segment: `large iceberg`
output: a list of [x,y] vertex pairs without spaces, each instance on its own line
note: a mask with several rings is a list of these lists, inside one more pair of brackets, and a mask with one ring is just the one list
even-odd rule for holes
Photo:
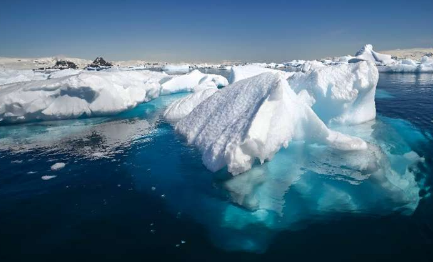
[[169,76],[164,73],[148,71],[118,71],[95,72],[72,70],[61,70],[47,76],[45,80],[22,82],[0,86],[0,122],[24,122],[34,120],[48,120],[78,118],[84,116],[97,116],[115,114],[133,108],[138,104],[155,98],[162,94],[167,94],[186,91],[192,91],[197,85],[197,89],[202,89],[206,86],[212,85],[214,86],[227,84],[227,80],[221,76],[203,74],[197,71],[187,75],[177,76]]
[[251,168],[257,158],[262,163],[266,160],[270,160],[280,148],[287,147],[292,140],[300,140],[308,142],[328,145],[339,150],[362,150],[367,148],[367,144],[363,140],[330,130],[326,126],[308,105],[290,88],[286,79],[278,73],[269,72],[237,82],[215,93],[198,106],[188,115],[180,120],[176,125],[176,130],[185,136],[190,143],[198,147],[203,153],[203,162],[210,171],[217,171],[227,165],[229,173],[238,174],[246,171]]

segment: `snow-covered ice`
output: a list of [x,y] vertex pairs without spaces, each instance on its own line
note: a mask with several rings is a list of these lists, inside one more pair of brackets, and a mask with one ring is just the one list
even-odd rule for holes
[[195,89],[205,89],[210,86],[221,86],[229,84],[223,76],[204,74],[198,71],[194,71],[186,75],[170,76],[164,73],[149,71],[131,71],[111,70],[102,72],[94,72],[74,70],[62,70],[44,76],[45,80],[21,82],[0,86],[0,122],[24,122],[34,120],[48,120],[77,118],[83,116],[98,116],[115,114],[133,108],[139,103],[146,102],[161,95],[191,91]]
[[287,147],[292,140],[302,140],[314,143],[325,144],[340,150],[365,150],[367,146],[363,140],[332,131],[323,123],[310,107],[301,100],[289,86],[285,78],[278,73],[269,72],[250,78],[239,81],[215,93],[207,99],[205,103],[201,103],[188,115],[176,124],[176,130],[187,138],[188,142],[198,147],[203,153],[203,164],[212,171],[217,171],[227,165],[229,173],[238,174],[250,169],[256,158],[263,162],[272,159],[273,155],[282,147]]
[[208,82],[212,82],[218,87],[229,85],[227,79],[219,75],[207,74],[201,73],[199,70],[195,70],[187,74],[176,76],[169,78],[164,79],[162,83],[162,87],[161,94],[166,95],[174,93],[185,92],[189,92],[193,91],[197,88],[198,89],[203,89],[202,85]]
[[211,88],[195,92],[183,98],[177,100],[170,105],[165,112],[164,115],[165,118],[170,121],[176,121],[181,119],[186,116],[197,106],[209,97],[219,90],[215,87],[216,88]]
[[386,66],[378,66],[379,71],[383,73],[433,73],[433,58],[425,56],[419,61],[420,62],[409,59],[404,59],[395,61],[394,63]]
[[4,69],[0,69],[0,88],[2,88],[1,85],[3,85],[20,82],[24,82],[36,80],[43,80],[48,78],[48,75],[44,73],[39,72],[35,72],[32,70],[24,70]]
[[386,65],[394,63],[394,59],[392,59],[391,55],[383,54],[378,53],[373,50],[373,46],[371,44],[367,44],[355,54],[355,58],[363,60],[373,62],[383,65]]

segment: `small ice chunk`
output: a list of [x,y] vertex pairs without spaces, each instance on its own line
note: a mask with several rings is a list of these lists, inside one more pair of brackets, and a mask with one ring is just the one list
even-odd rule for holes
[[56,177],[56,175],[45,175],[40,178],[43,180],[48,180],[52,179]]
[[51,166],[51,170],[54,171],[60,170],[60,169],[64,168],[66,164],[61,162],[58,162]]

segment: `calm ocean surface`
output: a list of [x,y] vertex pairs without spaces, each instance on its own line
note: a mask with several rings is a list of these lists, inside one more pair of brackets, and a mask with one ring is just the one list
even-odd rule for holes
[[[379,260],[402,261],[433,261],[433,203],[431,195],[433,179],[433,74],[380,74],[376,101],[378,120],[369,126],[379,137],[386,138],[394,136],[390,132],[398,133],[412,150],[425,160],[413,170],[420,200],[411,206],[411,212],[397,208],[399,200],[387,199],[387,193],[372,183],[354,184],[307,172],[302,179],[290,176],[285,179],[272,177],[248,176],[240,184],[250,187],[248,194],[239,193],[235,183],[227,185],[220,177],[224,171],[213,174],[202,165],[200,153],[186,143],[162,117],[166,105],[185,94],[161,97],[127,112],[111,117],[33,123],[0,127],[0,261],[91,261],[110,260],[133,261],[221,261],[258,260],[307,261],[327,260],[338,261],[375,261]],[[284,150],[266,167],[276,174],[281,171],[275,171],[296,149]],[[261,213],[250,206],[264,199],[276,215]],[[63,169],[54,172],[49,168],[58,161],[67,164]],[[260,189],[253,199],[244,200],[260,185],[264,185],[270,189]],[[389,151],[400,151],[400,145],[394,141]],[[339,189],[338,193],[324,195],[323,191]],[[282,187],[291,178],[292,187]],[[311,186],[306,194],[305,185]]]

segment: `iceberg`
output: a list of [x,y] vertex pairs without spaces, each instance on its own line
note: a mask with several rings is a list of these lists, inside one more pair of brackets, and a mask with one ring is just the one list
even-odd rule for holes
[[218,75],[201,73],[199,70],[195,70],[187,74],[164,79],[161,85],[162,87],[161,94],[166,95],[174,93],[185,92],[191,92],[196,88],[200,89],[204,83],[208,82],[212,82],[218,87],[220,87],[228,85],[228,81],[225,77]]
[[419,62],[409,59],[404,59],[396,61],[394,64],[385,66],[379,66],[378,68],[381,73],[433,73],[433,59],[429,57],[425,56]]
[[[301,95],[311,102],[312,108],[321,119],[327,124],[359,124],[374,119],[376,115],[375,103],[374,98],[379,76],[378,70],[374,64],[366,61],[356,63],[331,65],[327,66],[317,66],[306,72],[298,72],[291,76],[288,80],[291,87],[297,94]],[[301,94],[306,91],[307,93]]]
[[81,71],[71,70],[56,71],[45,80],[22,82],[0,86],[0,123],[25,122],[35,120],[48,120],[65,119],[94,116],[111,115],[133,108],[140,103],[147,102],[163,94],[167,94],[188,91],[193,91],[195,86],[199,89],[204,89],[208,86],[227,85],[227,80],[221,76],[203,74],[198,71],[187,75],[179,76],[169,76],[164,73],[149,71]]
[[392,59],[391,55],[383,54],[378,53],[373,50],[373,46],[371,44],[367,44],[360,50],[355,54],[355,58],[361,60],[373,62],[380,65],[384,65],[393,64],[396,60]]
[[209,170],[215,172],[227,166],[229,172],[236,175],[249,170],[257,158],[262,162],[272,159],[273,155],[283,147],[287,147],[292,140],[300,140],[312,143],[324,144],[336,149],[346,151],[367,149],[367,144],[361,139],[349,136],[330,130],[306,103],[291,89],[285,78],[278,73],[270,72],[239,81],[222,89],[206,99],[206,103],[201,103],[189,114],[176,124],[176,130],[187,138],[188,143],[193,144],[203,153],[202,161]]

